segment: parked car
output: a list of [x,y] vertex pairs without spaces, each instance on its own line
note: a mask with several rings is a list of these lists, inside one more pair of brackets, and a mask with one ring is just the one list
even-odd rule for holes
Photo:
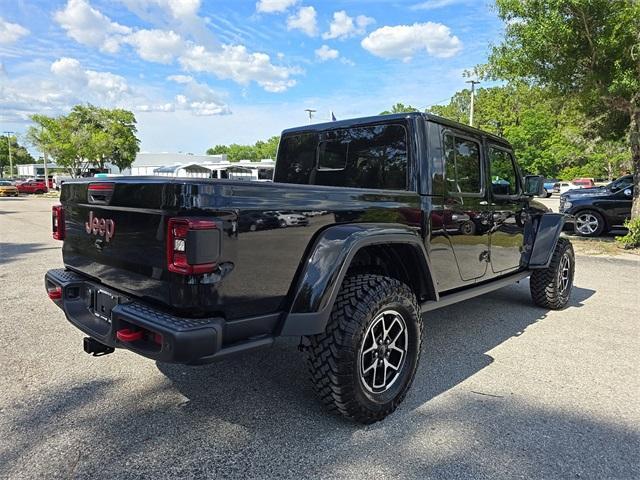
[[276,217],[265,212],[259,212],[249,213],[238,218],[237,227],[239,232],[255,231],[273,229],[280,227],[280,223]]
[[309,220],[305,215],[301,213],[297,213],[293,211],[276,211],[272,213],[274,214],[278,220],[281,227],[296,226],[305,226],[309,224]]
[[11,196],[16,197],[19,195],[19,191],[13,182],[6,180],[0,179],[0,196],[7,197]]
[[[49,175],[48,178],[47,185],[48,189],[52,189],[54,188],[53,175]],[[36,180],[44,182],[46,180],[45,179],[44,175],[39,176],[35,177]]]
[[[422,349],[423,314],[513,284],[528,277],[533,302],[546,309],[562,309],[570,301],[575,265],[571,242],[559,236],[566,218],[531,198],[543,194],[543,177],[521,175],[510,143],[499,137],[440,117],[418,112],[315,124],[283,131],[279,144],[273,183],[195,178],[143,178],[76,179],[62,185],[61,204],[52,207],[53,237],[64,241],[61,251],[65,269],[48,270],[44,279],[47,294],[64,312],[68,320],[86,334],[84,351],[101,356],[121,347],[160,362],[202,364],[270,345],[280,336],[302,337],[301,344],[315,389],[327,407],[361,423],[373,423],[392,413],[404,399],[416,373]],[[244,216],[269,211],[291,216],[321,208],[328,215],[306,229],[278,228],[260,236],[237,229]],[[462,226],[477,217],[482,228],[460,232]]]
[[559,192],[561,195],[568,192],[569,191],[573,190],[582,189],[583,187],[579,185],[572,182],[565,181],[561,181],[559,184]]
[[558,180],[556,179],[545,179],[544,182],[544,186],[545,194],[547,198],[551,197],[552,193],[559,193],[560,191],[560,185]]
[[30,179],[23,182],[17,182],[16,185],[17,188],[20,193],[31,194],[42,194],[47,192],[48,188],[44,181],[44,180]]
[[53,178],[53,186],[56,190],[60,190],[61,186],[67,181],[73,180],[73,177],[66,175],[54,175]]
[[579,179],[574,179],[572,183],[576,185],[578,185],[582,188],[592,188],[596,186],[593,178],[577,178]]
[[574,229],[576,234],[589,237],[595,237],[607,232],[612,228],[622,226],[626,220],[630,218],[633,198],[633,175],[627,175],[619,178],[605,187],[596,187],[570,191],[560,196],[560,212],[574,216]]

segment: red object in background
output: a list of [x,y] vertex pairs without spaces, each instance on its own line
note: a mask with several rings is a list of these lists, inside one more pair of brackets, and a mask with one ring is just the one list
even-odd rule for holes
[[595,183],[594,183],[593,179],[587,178],[576,178],[578,179],[574,179],[572,183],[582,186],[584,188],[591,188],[595,187]]
[[28,181],[15,184],[19,192],[20,193],[44,193],[48,191],[48,189],[44,181],[36,180],[28,180]]

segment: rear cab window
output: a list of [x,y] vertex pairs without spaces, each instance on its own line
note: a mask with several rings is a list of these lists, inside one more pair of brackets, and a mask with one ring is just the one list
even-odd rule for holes
[[408,152],[407,130],[403,124],[390,123],[378,125],[362,126],[309,133],[294,133],[285,135],[280,143],[274,181],[288,183],[391,190],[407,190]]

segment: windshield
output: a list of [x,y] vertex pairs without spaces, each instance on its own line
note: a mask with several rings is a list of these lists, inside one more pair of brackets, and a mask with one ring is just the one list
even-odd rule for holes
[[633,183],[633,176],[629,175],[617,179],[608,185],[608,188],[612,190],[620,190],[628,187],[632,185]]

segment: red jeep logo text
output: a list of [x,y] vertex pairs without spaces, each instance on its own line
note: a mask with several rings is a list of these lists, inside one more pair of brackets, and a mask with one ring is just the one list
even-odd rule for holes
[[94,216],[93,211],[89,211],[89,218],[87,222],[85,222],[85,229],[88,234],[99,235],[105,237],[106,242],[109,242],[111,238],[113,238],[115,231],[115,224],[114,220],[101,218]]

